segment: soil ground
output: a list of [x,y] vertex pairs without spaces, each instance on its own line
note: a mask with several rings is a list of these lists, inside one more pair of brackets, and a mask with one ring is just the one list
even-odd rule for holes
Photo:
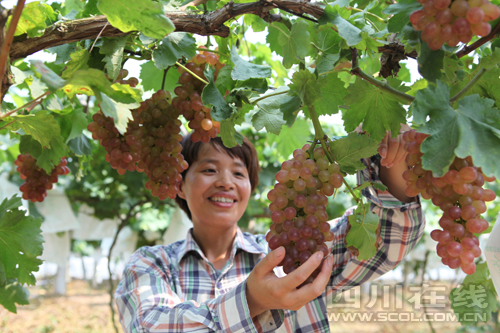
[[[0,333],[115,333],[110,320],[111,312],[109,306],[109,298],[106,288],[94,289],[85,281],[74,280],[67,285],[67,296],[57,296],[53,294],[52,287],[30,287],[31,296],[30,305],[18,307],[18,314],[13,314],[0,307]],[[331,329],[333,333],[427,333],[431,331],[427,322],[385,322],[337,321],[331,320]],[[454,333],[460,327],[459,323],[448,322],[432,323],[436,333]],[[343,310],[337,310],[329,313],[339,313]]]

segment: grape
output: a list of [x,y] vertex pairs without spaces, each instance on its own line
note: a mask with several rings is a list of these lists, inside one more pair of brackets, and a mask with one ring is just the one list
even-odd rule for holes
[[456,157],[443,177],[434,177],[432,173],[422,168],[421,159],[423,155],[420,151],[420,144],[426,137],[412,129],[403,135],[407,148],[412,147],[413,157],[408,156],[407,160],[413,158],[411,168],[403,173],[403,178],[407,181],[406,195],[417,195],[421,193],[422,197],[432,199],[432,203],[442,209],[444,214],[439,221],[440,229],[433,230],[430,235],[433,240],[437,241],[436,251],[443,263],[451,268],[461,267],[466,274],[472,274],[475,270],[474,258],[478,257],[481,253],[478,238],[472,234],[479,234],[489,229],[489,223],[479,215],[486,212],[485,201],[490,201],[496,199],[496,194],[491,190],[482,188],[485,181],[494,181],[495,177],[484,177],[480,168],[474,165],[471,156],[462,159]]
[[37,166],[37,160],[27,153],[18,155],[18,156],[14,163],[17,167],[17,170],[25,181],[20,187],[20,191],[23,193],[22,198],[26,200],[30,200],[32,202],[42,202],[47,195],[46,191],[53,188],[53,184],[58,181],[58,175],[65,175],[69,174],[70,170],[67,166],[67,162],[66,157],[61,158],[59,164],[54,167],[49,175],[44,169]]
[[467,11],[466,18],[471,24],[474,24],[482,22],[485,16],[484,11],[479,7],[475,7],[471,8]]
[[454,15],[458,17],[464,17],[469,9],[470,7],[467,1],[465,0],[457,0],[452,3],[450,8],[453,14]]
[[[272,190],[268,192],[267,197],[271,202],[269,206],[272,221],[271,230],[275,232],[280,232],[278,239],[279,243],[287,245],[286,252],[293,262],[288,261],[287,271],[292,271],[301,265],[310,257],[312,253],[320,251],[327,255],[329,251],[325,243],[334,239],[335,235],[330,230],[326,208],[328,201],[327,196],[333,195],[336,189],[342,186],[343,178],[338,164],[329,162],[322,147],[318,147],[313,150],[312,159],[309,153],[312,145],[306,144],[300,149],[296,149],[293,153],[293,158],[282,163],[281,170],[277,172],[276,177],[277,183]],[[273,237],[276,235],[272,234],[266,238],[271,248]],[[315,276],[311,275],[311,279]]]

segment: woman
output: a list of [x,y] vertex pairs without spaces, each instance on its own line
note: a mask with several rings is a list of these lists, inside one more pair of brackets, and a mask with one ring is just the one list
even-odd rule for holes
[[[330,332],[326,313],[327,299],[335,294],[367,281],[377,278],[395,267],[417,243],[423,233],[424,225],[418,198],[409,198],[404,194],[405,182],[400,174],[407,168],[404,158],[406,154],[401,136],[391,139],[389,133],[379,147],[380,154],[364,161],[366,167],[357,178],[384,183],[389,191],[382,193],[371,188],[362,191],[371,203],[372,211],[379,215],[381,227],[377,253],[371,260],[360,260],[346,249],[344,242],[348,215],[352,214],[351,208],[341,218],[330,221],[335,237],[331,253],[324,259],[314,255],[296,270],[286,276],[279,270],[273,271],[285,256],[283,246],[269,253],[264,235],[253,235],[241,232],[237,225],[246,208],[251,194],[258,182],[258,163],[256,151],[246,138],[243,145],[231,149],[224,147],[219,137],[207,143],[193,143],[187,136],[183,141],[183,154],[190,167],[185,171],[177,201],[193,222],[193,227],[188,233],[186,239],[166,246],[146,247],[140,249],[131,257],[115,295],[123,328],[127,332]],[[297,289],[320,264],[322,270],[312,283]]]

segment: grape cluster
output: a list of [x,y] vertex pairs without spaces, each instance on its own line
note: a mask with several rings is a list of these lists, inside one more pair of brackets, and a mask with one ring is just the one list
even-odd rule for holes
[[132,87],[136,87],[139,83],[139,81],[138,79],[134,77],[130,77],[129,79],[125,80],[129,73],[128,70],[124,69],[121,69],[115,81],[117,83],[124,84],[128,85]]
[[113,118],[104,116],[101,112],[94,114],[93,121],[87,128],[92,134],[107,151],[105,158],[118,173],[122,175],[129,171],[145,172],[149,179],[145,186],[156,196],[163,200],[167,198],[174,199],[178,191],[178,186],[182,178],[181,173],[189,166],[180,153],[182,149],[180,142],[182,138],[180,131],[181,122],[178,118],[181,112],[170,103],[171,97],[169,92],[159,90],[149,99],[142,102],[139,108],[132,111],[132,119],[128,123],[125,134],[121,135],[114,125]]
[[[201,141],[205,143],[209,142],[211,138],[215,138],[220,131],[220,123],[212,120],[210,113],[210,108],[204,106],[201,100],[201,94],[204,87],[204,83],[183,68],[179,66],[178,69],[180,76],[178,81],[181,85],[175,88],[174,93],[178,96],[173,99],[172,104],[181,111],[188,122],[188,127],[194,130],[191,136],[191,141],[196,142]],[[194,56],[185,66],[188,69],[199,77],[205,80],[204,69],[207,64],[215,66],[214,80],[216,79],[220,69],[225,65],[220,63],[217,54],[205,51]]]
[[[337,163],[330,164],[326,158],[323,148],[315,148],[313,152],[313,158],[309,158],[310,145],[306,144],[302,149],[296,149],[293,153],[293,158],[282,163],[281,169],[276,175],[277,183],[267,196],[271,202],[270,206],[272,223],[266,238],[272,251],[282,245],[286,250],[286,254],[279,266],[283,266],[284,273],[288,274],[305,262],[314,252],[323,251],[325,256],[330,253],[324,241],[333,241],[334,235],[330,228],[326,208],[328,201],[327,196],[331,196],[337,188],[342,187],[343,177],[340,172],[340,168]],[[317,269],[308,279],[305,283],[310,283],[319,272]]]
[[26,181],[20,187],[20,191],[23,193],[22,198],[26,200],[30,200],[32,202],[42,202],[47,195],[46,191],[52,189],[54,183],[57,183],[59,175],[67,175],[70,171],[68,167],[66,158],[62,158],[60,162],[52,171],[49,176],[45,170],[40,168],[36,165],[37,161],[35,158],[28,154],[19,154],[15,162],[16,166],[21,178]]
[[444,264],[454,269],[460,267],[467,274],[474,274],[476,267],[473,260],[481,255],[478,238],[474,235],[484,232],[489,226],[488,222],[480,216],[486,212],[485,201],[493,201],[497,195],[491,190],[481,188],[486,181],[494,181],[496,177],[489,177],[483,174],[480,168],[474,166],[471,156],[464,159],[456,158],[443,177],[434,177],[431,171],[427,171],[422,168],[420,145],[428,135],[412,130],[404,133],[403,138],[406,142],[408,154],[406,161],[411,168],[402,174],[407,183],[406,194],[411,197],[421,194],[424,199],[431,199],[433,204],[443,210],[443,215],[439,221],[441,228],[431,231],[431,238],[437,242],[437,254],[441,257]]
[[473,35],[481,36],[485,36],[489,34],[491,30],[491,25],[487,22],[497,19],[500,15],[500,8],[486,0],[416,0],[423,4],[423,9],[413,12],[410,16],[410,21],[416,30],[422,31],[421,39],[428,44],[432,50],[438,50],[445,42],[450,46],[454,47],[460,42],[467,44],[472,39]]

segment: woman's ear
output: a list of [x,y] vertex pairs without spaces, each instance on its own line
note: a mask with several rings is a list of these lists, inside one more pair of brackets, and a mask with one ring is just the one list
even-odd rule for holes
[[185,200],[186,200],[186,196],[183,190],[184,182],[184,180],[182,180],[179,184],[179,189],[177,195],[181,198]]

